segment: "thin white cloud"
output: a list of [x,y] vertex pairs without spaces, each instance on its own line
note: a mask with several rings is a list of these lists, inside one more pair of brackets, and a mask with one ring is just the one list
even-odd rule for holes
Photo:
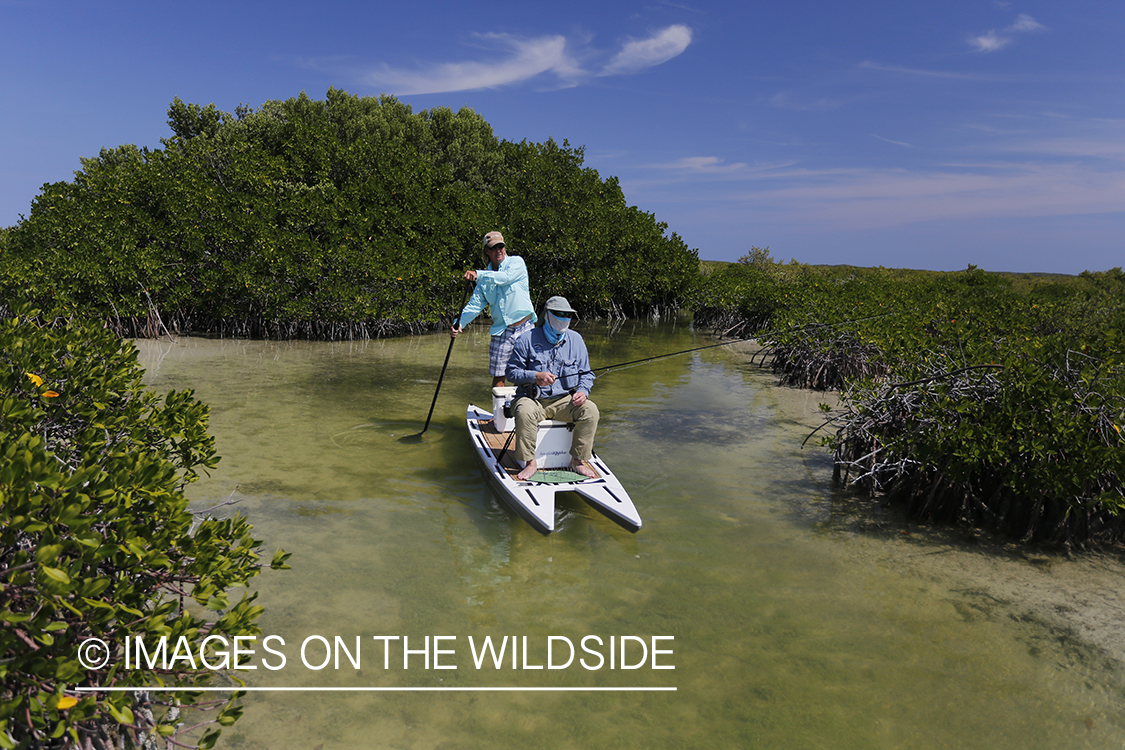
[[[642,191],[659,190],[673,186],[726,183],[761,179],[764,173],[779,175],[799,163],[795,161],[777,162],[756,162],[752,164],[741,162],[726,163],[723,158],[712,156],[692,156],[669,162],[638,165],[639,169],[650,170],[646,176],[635,176],[628,178],[629,191],[637,190]],[[680,186],[674,190],[678,200],[691,201],[691,192],[685,193]]]
[[1016,141],[1001,147],[1003,151],[1028,154],[1041,157],[1074,158],[1078,157],[1111,161],[1125,162],[1125,141],[1111,138],[1102,140],[1075,136],[1077,137],[1034,140]]
[[[383,64],[361,73],[359,78],[368,86],[396,95],[416,95],[501,87],[520,83],[553,74],[555,84],[565,87],[576,86],[594,75],[578,59],[595,59],[600,55],[594,50],[578,49],[584,42],[577,45],[560,34],[527,39],[505,34],[482,34],[477,37],[485,41],[489,56],[488,60],[424,65],[414,70]],[[660,64],[681,54],[691,42],[692,32],[688,26],[672,25],[658,32],[648,39],[628,41],[596,75],[617,75],[637,72]]]
[[874,134],[870,134],[872,137],[890,144],[904,147],[909,148],[918,148],[914,144],[890,139]]
[[959,80],[989,81],[1000,80],[1001,76],[935,70],[931,70],[879,64],[872,61],[859,62],[858,67],[864,69],[926,77],[943,78]]
[[729,164],[724,164],[722,158],[711,156],[701,156],[697,157],[686,157],[669,164],[655,165],[659,168],[669,169],[701,174],[726,174],[743,171],[747,168],[747,164],[742,162]]
[[616,75],[636,73],[665,62],[683,53],[692,41],[692,29],[683,25],[672,25],[646,39],[627,42],[619,53],[613,57],[599,75]]
[[1012,219],[1119,212],[1125,201],[1125,172],[1089,170],[1072,163],[1048,165],[1019,164],[975,165],[967,169],[926,172],[903,170],[842,170],[817,173],[796,171],[776,177],[792,182],[787,186],[754,191],[740,196],[745,204],[781,217],[842,229],[866,229],[897,226],[920,222],[958,220],[975,218]]
[[1047,27],[1037,21],[1032,16],[1020,13],[1014,22],[1000,33],[993,30],[981,35],[972,37],[967,40],[970,46],[974,47],[978,52],[989,53],[1001,50],[1011,45],[1014,40],[1013,35],[1046,31]]
[[[665,201],[676,205],[696,201],[723,208],[748,220],[826,232],[878,230],[932,222],[1007,221],[1013,224],[1051,217],[1121,214],[1125,198],[1125,120],[1071,119],[1056,133],[1048,121],[1042,131],[1034,127],[1024,134],[1005,135],[1001,145],[960,151],[962,158],[895,169],[868,167],[824,169],[794,163],[758,164],[729,164],[716,156],[697,156],[655,165],[649,176],[628,181],[631,196],[641,192],[649,203]],[[871,134],[875,138],[906,146],[912,145]],[[737,190],[722,186],[737,181]]]
[[968,40],[970,45],[976,48],[977,51],[986,53],[998,51],[1010,45],[1012,41],[1011,37],[1003,36],[999,36],[994,30],[987,33]]
[[787,92],[779,92],[770,98],[770,103],[775,107],[781,109],[811,112],[818,112],[836,109],[844,104],[843,100],[826,98],[812,99],[801,99]]
[[1025,135],[1032,131],[1028,129],[1005,128],[983,123],[970,123],[963,123],[960,127],[966,129],[984,133],[991,135],[1008,137]]
[[670,2],[666,0],[658,0],[658,4],[678,10],[701,14],[705,12],[701,9],[686,5]]
[[365,82],[374,87],[399,95],[438,93],[497,87],[525,81],[549,72],[555,73],[564,84],[570,85],[581,73],[579,66],[568,52],[566,38],[561,36],[548,36],[525,40],[506,35],[488,34],[480,37],[490,42],[491,49],[506,48],[510,51],[507,57],[486,62],[472,62],[437,64],[414,72],[383,65],[364,76]]
[[1047,27],[1040,23],[1030,16],[1026,14],[1019,14],[1016,21],[1008,29],[1008,31],[1017,33],[1020,32],[1024,33],[1045,31]]

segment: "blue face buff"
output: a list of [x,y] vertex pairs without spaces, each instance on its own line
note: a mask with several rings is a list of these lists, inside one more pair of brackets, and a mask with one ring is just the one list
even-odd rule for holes
[[549,343],[553,345],[557,344],[565,338],[565,333],[570,324],[570,315],[559,316],[547,310],[543,329]]

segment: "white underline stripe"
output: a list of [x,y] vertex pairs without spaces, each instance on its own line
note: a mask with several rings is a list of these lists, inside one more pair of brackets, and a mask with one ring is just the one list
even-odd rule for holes
[[76,692],[135,692],[139,691],[158,692],[250,692],[254,691],[321,692],[388,692],[405,691],[456,692],[542,692],[547,691],[570,692],[603,692],[618,691],[622,692],[639,691],[647,692],[666,691],[677,692],[677,687],[197,687],[193,688],[185,687],[139,686],[141,687],[75,687],[70,689]]

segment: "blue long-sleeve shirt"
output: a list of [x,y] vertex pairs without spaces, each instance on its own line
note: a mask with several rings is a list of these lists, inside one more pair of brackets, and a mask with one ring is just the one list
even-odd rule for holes
[[482,312],[486,304],[490,307],[493,322],[489,333],[494,336],[499,335],[510,325],[520,321],[530,315],[533,321],[537,320],[530,294],[528,273],[525,261],[521,257],[508,255],[497,270],[486,269],[477,271],[476,286],[459,319],[459,327],[464,328]]
[[[507,380],[520,386],[520,393],[539,398],[559,397],[573,389],[585,392],[588,397],[595,378],[590,369],[588,350],[581,336],[573,330],[566,331],[564,338],[556,346],[549,343],[542,327],[535,327],[528,333],[523,334],[516,342],[506,369]],[[538,371],[550,372],[557,377],[551,386],[540,386],[537,393],[534,387],[535,376]]]

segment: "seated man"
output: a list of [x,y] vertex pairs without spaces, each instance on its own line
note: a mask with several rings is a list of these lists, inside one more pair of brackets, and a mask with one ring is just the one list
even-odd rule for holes
[[522,481],[530,479],[538,469],[535,452],[539,421],[557,419],[574,423],[570,469],[591,479],[597,475],[582,462],[591,458],[593,442],[599,418],[597,406],[587,399],[595,377],[590,370],[587,348],[581,336],[569,328],[571,319],[576,313],[565,298],[556,295],[547,301],[543,325],[523,334],[517,341],[508,362],[506,373],[508,380],[520,387],[512,407],[515,420],[515,456],[526,465],[516,478]]

